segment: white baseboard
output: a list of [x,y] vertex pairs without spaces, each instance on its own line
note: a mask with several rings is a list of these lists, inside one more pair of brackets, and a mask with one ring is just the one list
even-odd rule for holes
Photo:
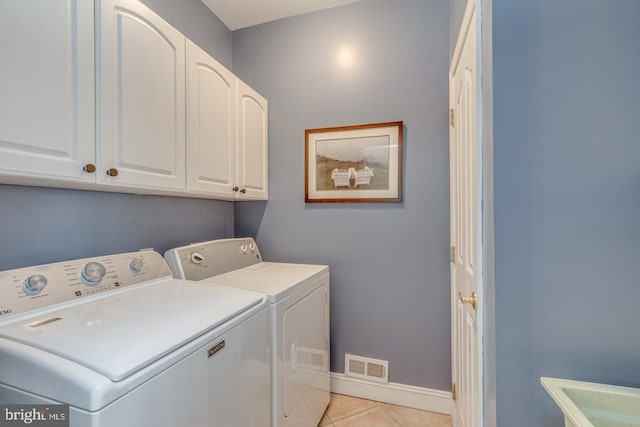
[[451,393],[444,391],[425,388],[395,383],[382,384],[345,376],[344,374],[331,372],[330,376],[331,380],[331,392],[392,404],[423,410],[450,415],[451,401]]

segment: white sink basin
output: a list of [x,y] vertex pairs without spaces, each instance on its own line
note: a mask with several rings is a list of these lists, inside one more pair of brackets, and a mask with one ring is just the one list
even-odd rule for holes
[[593,383],[552,378],[542,377],[541,384],[559,407],[564,414],[566,427],[640,427],[640,389]]

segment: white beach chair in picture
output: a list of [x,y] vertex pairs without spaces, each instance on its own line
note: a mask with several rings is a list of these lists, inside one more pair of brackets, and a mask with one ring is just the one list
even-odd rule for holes
[[348,173],[346,170],[342,170],[335,168],[337,169],[333,169],[332,174],[332,180],[333,178],[335,188],[337,188],[343,186],[349,187],[350,185],[350,178]]
[[360,185],[364,185],[365,183],[368,187],[370,185],[370,181],[372,176],[374,176],[373,169],[371,169],[367,167],[364,167],[366,168],[355,171],[355,186],[357,187]]

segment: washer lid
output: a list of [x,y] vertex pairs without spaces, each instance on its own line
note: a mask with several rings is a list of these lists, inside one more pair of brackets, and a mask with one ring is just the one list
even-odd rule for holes
[[329,271],[328,266],[324,265],[261,262],[243,268],[209,278],[202,281],[253,291],[264,294],[269,302],[273,303],[291,294],[314,279]]
[[34,316],[6,325],[0,329],[0,336],[55,354],[78,363],[104,375],[114,381],[120,381],[160,358],[262,301],[262,296],[248,291],[174,279],[164,279],[163,281],[84,303]]

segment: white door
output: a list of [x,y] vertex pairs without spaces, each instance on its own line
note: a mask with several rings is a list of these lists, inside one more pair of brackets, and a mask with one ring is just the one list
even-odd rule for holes
[[451,276],[452,338],[452,371],[455,396],[453,403],[452,418],[454,427],[477,427],[482,425],[481,414],[481,350],[481,326],[478,311],[480,302],[479,295],[481,288],[481,264],[479,259],[481,240],[481,162],[478,123],[478,81],[475,8],[472,0],[466,12],[450,71],[450,104],[452,125],[450,129]]
[[72,181],[94,181],[93,166],[95,161],[94,90],[93,1],[30,0],[26,1],[3,1],[0,6],[0,56],[2,63],[0,67],[0,173]]
[[238,117],[238,134],[237,138],[238,148],[238,192],[241,198],[261,199],[266,200],[268,196],[268,189],[267,185],[268,179],[268,107],[267,100],[242,81],[238,79]]
[[229,198],[233,197],[236,169],[236,130],[235,126],[236,110],[236,77],[229,71],[191,41],[187,41],[187,166],[187,191],[218,195]]
[[98,182],[108,185],[119,185],[164,190],[185,190],[185,37],[140,2],[132,0],[102,0],[97,3],[99,8],[97,38],[98,139]]

